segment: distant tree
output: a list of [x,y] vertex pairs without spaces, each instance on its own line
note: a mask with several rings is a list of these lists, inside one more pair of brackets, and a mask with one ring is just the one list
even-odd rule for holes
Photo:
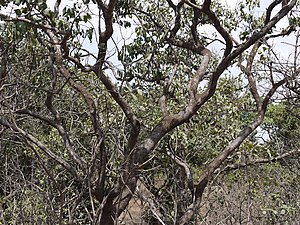
[[[1,5],[0,76],[1,174],[0,200],[3,208],[1,216],[3,223],[33,224],[37,223],[62,224],[116,224],[130,216],[130,207],[139,206],[142,220],[149,224],[191,224],[201,216],[200,207],[205,204],[202,197],[207,185],[216,178],[216,174],[265,162],[270,162],[299,153],[296,144],[290,149],[277,155],[266,156],[258,141],[257,128],[264,129],[262,125],[268,106],[277,107],[276,101],[279,95],[286,92],[299,78],[299,19],[296,0],[289,1],[284,5],[281,0],[272,1],[260,15],[253,14],[259,5],[259,1],[243,1],[234,10],[216,1],[143,1],[89,0],[70,2],[70,6],[59,0],[51,7],[47,1],[1,0]],[[279,57],[273,41],[287,36],[294,37],[294,51],[286,63]],[[294,86],[294,91],[297,96],[298,86]]]

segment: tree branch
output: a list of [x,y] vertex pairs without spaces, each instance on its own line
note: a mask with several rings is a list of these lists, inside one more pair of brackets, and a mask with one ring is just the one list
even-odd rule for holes
[[163,114],[163,116],[165,116],[169,115],[167,104],[167,100],[169,95],[169,89],[175,75],[178,67],[178,64],[176,64],[170,77],[166,79],[165,79],[163,91],[163,95],[160,97],[159,102],[161,110]]
[[[104,4],[101,0],[97,0],[97,2],[99,10],[99,19],[98,23],[99,29],[99,38],[98,53],[97,64],[96,62],[97,67],[101,68],[104,62],[106,54],[107,48],[107,43],[108,39],[112,36],[113,32],[113,11],[115,7],[117,0],[110,0],[108,4],[109,5]],[[101,24],[100,9],[102,12],[104,17],[105,29],[103,32],[101,29]]]
[[132,129],[130,133],[129,141],[127,153],[132,150],[136,143],[137,139],[140,129],[140,123],[138,119],[130,106],[120,94],[116,89],[114,85],[111,81],[104,73],[100,68],[94,66],[93,70],[94,72],[99,78],[106,88],[107,90],[118,105],[119,105],[126,117],[129,121],[132,127]]
[[13,18],[4,14],[0,13],[0,18],[3,18],[4,21],[11,22],[23,22],[27,24],[29,24],[37,28],[41,29],[45,31],[49,30],[55,33],[60,34],[65,34],[65,32],[58,31],[55,27],[49,26],[51,25],[45,24],[35,23],[35,22],[31,20],[26,18],[20,17]]
[[56,125],[54,121],[49,118],[48,118],[45,116],[43,116],[37,113],[27,109],[19,109],[21,110],[16,110],[15,113],[19,114],[32,116],[32,117],[40,120],[52,126],[53,127],[57,126]]
[[54,15],[56,18],[59,14],[59,7],[61,3],[61,0],[56,0],[54,7]]
[[209,163],[203,171],[198,183],[195,187],[196,188],[195,193],[195,200],[188,208],[186,212],[180,219],[178,224],[185,224],[191,219],[195,212],[195,209],[198,209],[200,206],[202,194],[201,190],[203,189],[203,182],[207,182],[214,173],[220,166],[241,144],[263,121],[265,113],[267,109],[268,103],[270,99],[278,88],[286,82],[286,78],[273,86],[265,97],[263,101],[261,109],[258,112],[257,116],[253,122],[243,129],[235,139],[231,141],[227,147],[216,157]]
[[176,6],[173,4],[171,0],[167,2],[169,3],[169,4],[173,9],[175,13],[175,22],[173,27],[170,32],[170,39],[176,38],[175,37],[177,33],[180,28],[181,24],[181,14],[180,12],[182,7],[184,3],[184,1],[183,0],[179,2]]
[[201,51],[201,52],[203,56],[201,63],[197,71],[194,76],[190,79],[189,89],[190,105],[191,106],[195,105],[200,100],[199,97],[200,96],[197,96],[199,82],[203,80],[204,76],[205,75],[211,58],[212,54],[210,50],[206,48]]
[[174,154],[170,152],[167,152],[168,156],[173,160],[177,163],[175,164],[177,164],[184,169],[186,176],[188,187],[190,190],[192,194],[193,196],[194,194],[194,183],[191,170],[190,170],[189,166],[185,161],[181,159],[177,156]]
[[[194,15],[195,13],[196,11],[198,16],[200,12],[206,13],[209,18],[213,24],[213,25],[216,29],[221,35],[224,39],[226,43],[226,46],[223,57],[226,57],[231,51],[233,47],[233,41],[231,36],[227,31],[221,24],[220,21],[217,16],[210,8],[210,1],[206,1],[204,2],[202,7],[197,7],[197,4],[196,6],[195,2],[186,1],[187,4],[193,7],[194,10]],[[196,18],[195,18],[195,14],[193,19],[198,19]],[[192,28],[195,26],[194,22]]]
[[[103,0],[97,0],[97,3],[100,9],[102,10],[104,18],[105,26],[105,31],[101,31],[103,32],[99,33],[100,37],[99,41],[101,42],[99,43],[106,43],[107,41],[111,36],[113,32],[112,20],[113,16],[113,11],[115,7],[117,0],[110,0],[107,6],[101,1]],[[100,27],[100,24],[99,25]]]
[[73,174],[76,179],[80,181],[81,179],[80,177],[70,164],[65,161],[65,160],[58,156],[49,149],[48,148],[48,147],[37,139],[32,135],[23,130],[14,124],[8,122],[8,121],[1,118],[0,119],[0,124],[20,134],[28,141],[32,143],[44,152],[44,153],[57,162],[65,168],[72,174]]
[[239,60],[239,67],[241,68],[242,72],[246,74],[249,84],[251,93],[256,103],[257,110],[259,111],[261,108],[262,103],[257,89],[256,82],[253,76],[252,69],[254,58],[261,44],[260,40],[259,42],[256,42],[253,47],[247,60],[247,65],[245,66],[242,65],[242,55],[240,55]]
[[243,163],[239,163],[231,165],[226,166],[225,168],[220,171],[223,172],[239,169],[244,168],[250,166],[254,166],[258,164],[263,164],[267,163],[280,161],[284,159],[292,156],[298,154],[300,154],[300,149],[296,149],[289,152],[287,152],[278,156],[269,158],[261,159],[257,159],[248,161]]

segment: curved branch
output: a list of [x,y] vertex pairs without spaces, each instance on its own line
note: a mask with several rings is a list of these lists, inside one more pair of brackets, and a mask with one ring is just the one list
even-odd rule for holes
[[180,12],[182,7],[184,3],[184,1],[183,0],[179,2],[176,6],[172,3],[169,3],[173,1],[168,1],[169,4],[173,9],[175,13],[175,22],[173,27],[170,32],[170,39],[175,38],[176,35],[180,28],[181,24],[181,12]]
[[253,47],[247,60],[247,65],[245,66],[242,65],[242,55],[240,55],[239,60],[239,67],[241,68],[242,72],[246,74],[249,84],[251,93],[256,103],[257,110],[259,111],[261,108],[262,103],[257,89],[256,82],[253,76],[252,69],[254,58],[257,52],[259,47],[261,46],[261,42],[260,41],[256,43],[255,43]]
[[[99,43],[105,43],[111,36],[113,32],[112,20],[113,18],[113,11],[117,2],[117,0],[110,0],[107,6],[106,4],[105,4],[101,1],[103,0],[97,0],[97,3],[100,9],[102,10],[104,18],[105,26],[105,31],[101,31],[103,32],[99,33],[100,37],[99,41],[101,42]],[[100,24],[99,25],[100,27]]]
[[225,57],[230,54],[231,51],[233,47],[233,39],[226,29],[222,26],[220,21],[216,14],[210,9],[210,7],[211,1],[205,1],[201,7],[196,5],[195,1],[189,2],[191,1],[185,1],[185,3],[192,7],[194,11],[194,15],[192,27],[192,32],[195,39],[196,36],[196,40],[198,39],[195,33],[196,28],[200,12],[207,14],[207,15],[213,24],[213,25],[216,29],[221,35],[225,41],[226,42],[226,46],[223,57]]
[[[97,0],[97,2],[99,10],[99,19],[98,23],[99,29],[99,36],[98,55],[96,66],[101,68],[104,62],[106,54],[107,48],[107,43],[108,39],[112,36],[113,32],[113,11],[117,2],[117,0],[110,0],[108,4],[109,5],[104,4],[101,0]],[[100,9],[103,13],[105,26],[105,30],[103,32],[101,29],[101,23],[102,21],[100,15]]]
[[167,151],[168,156],[173,160],[181,167],[184,169],[186,176],[188,186],[193,196],[194,194],[194,183],[192,175],[192,173],[189,166],[185,161],[181,159],[176,155],[174,153],[168,152]]
[[233,39],[229,33],[227,31],[222,25],[219,19],[215,13],[208,7],[208,9],[203,12],[206,13],[212,22],[217,31],[219,32],[225,41],[226,43],[226,47],[224,52],[223,57],[225,57],[230,54],[231,51],[233,47]]
[[200,65],[197,71],[194,76],[190,79],[189,92],[190,101],[190,105],[196,104],[196,101],[199,101],[199,99],[197,99],[198,86],[201,80],[202,81],[203,79],[205,74],[206,74],[210,59],[211,59],[212,54],[210,50],[205,48],[206,49],[203,49],[201,53],[202,53],[203,57]]
[[292,0],[290,3],[283,8],[271,19],[267,22],[263,28],[257,32],[252,35],[248,40],[243,43],[229,55],[226,57],[226,61],[229,60],[231,60],[237,57],[240,53],[248,48],[252,45],[258,40],[263,37],[275,26],[277,22],[287,15],[295,5],[297,1],[298,0]]
[[[200,44],[200,40],[197,32],[197,26],[199,22],[199,18],[201,14],[201,10],[197,8],[194,8],[193,6],[193,14],[194,12],[191,28],[191,30],[194,41],[197,44],[195,45],[199,45]],[[191,0],[193,4],[196,4],[196,1],[195,0]]]
[[272,2],[268,7],[266,13],[266,15],[264,23],[265,25],[270,21],[271,15],[272,12],[275,7],[283,1],[281,0],[276,0]]

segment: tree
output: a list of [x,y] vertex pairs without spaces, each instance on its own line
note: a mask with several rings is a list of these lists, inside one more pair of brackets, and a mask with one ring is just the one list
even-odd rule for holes
[[[277,0],[269,4],[262,16],[255,16],[251,13],[260,2],[240,3],[238,12],[225,7],[218,1],[163,1],[76,1],[72,7],[62,6],[59,0],[50,8],[46,1],[30,1],[20,0],[12,2],[2,1],[2,24],[0,89],[1,93],[1,148],[8,150],[15,146],[16,152],[7,151],[6,158],[23,155],[22,163],[31,162],[23,167],[30,168],[29,172],[20,167],[20,162],[6,161],[20,172],[19,176],[29,187],[30,193],[41,201],[46,198],[50,205],[44,206],[39,204],[31,210],[46,218],[31,218],[31,222],[44,220],[52,223],[115,224],[130,205],[133,196],[139,192],[137,186],[142,182],[148,195],[149,223],[187,224],[197,218],[204,190],[218,170],[236,163],[241,144],[255,142],[255,131],[262,124],[268,107],[279,92],[298,78],[299,70],[297,50],[292,65],[283,65],[280,59],[269,55],[275,51],[271,41],[286,35],[294,35],[299,20],[295,9],[297,1],[292,0],[285,4]],[[114,31],[119,26],[122,33],[125,28],[131,28],[135,35],[121,46],[114,41]],[[8,210],[2,220],[28,221],[30,209],[25,207],[20,215]],[[3,202],[8,201],[7,193],[20,193],[20,189],[11,185],[2,187]],[[282,19],[287,19],[285,27],[275,28]],[[215,32],[205,34],[204,29],[209,28]],[[282,65],[285,69],[278,69],[274,64]],[[109,51],[114,42],[114,52]],[[1,179],[6,179],[9,174],[3,175]],[[27,195],[20,203],[26,202]],[[169,191],[163,187],[173,187]],[[87,49],[88,42],[93,46]],[[220,46],[218,51],[211,50]]]

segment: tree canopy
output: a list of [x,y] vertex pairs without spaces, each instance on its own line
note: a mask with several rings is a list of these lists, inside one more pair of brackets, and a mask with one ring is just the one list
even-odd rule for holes
[[57,1],[17,0],[13,1],[1,0],[0,5],[0,131],[0,183],[1,223],[34,224],[166,224],[216,224],[223,220],[227,224],[274,223],[297,221],[300,217],[299,195],[295,194],[299,191],[300,116],[299,105],[300,83],[299,49],[300,39],[299,0],[239,1],[234,8],[223,1],[169,0],[160,1],[110,0]]

